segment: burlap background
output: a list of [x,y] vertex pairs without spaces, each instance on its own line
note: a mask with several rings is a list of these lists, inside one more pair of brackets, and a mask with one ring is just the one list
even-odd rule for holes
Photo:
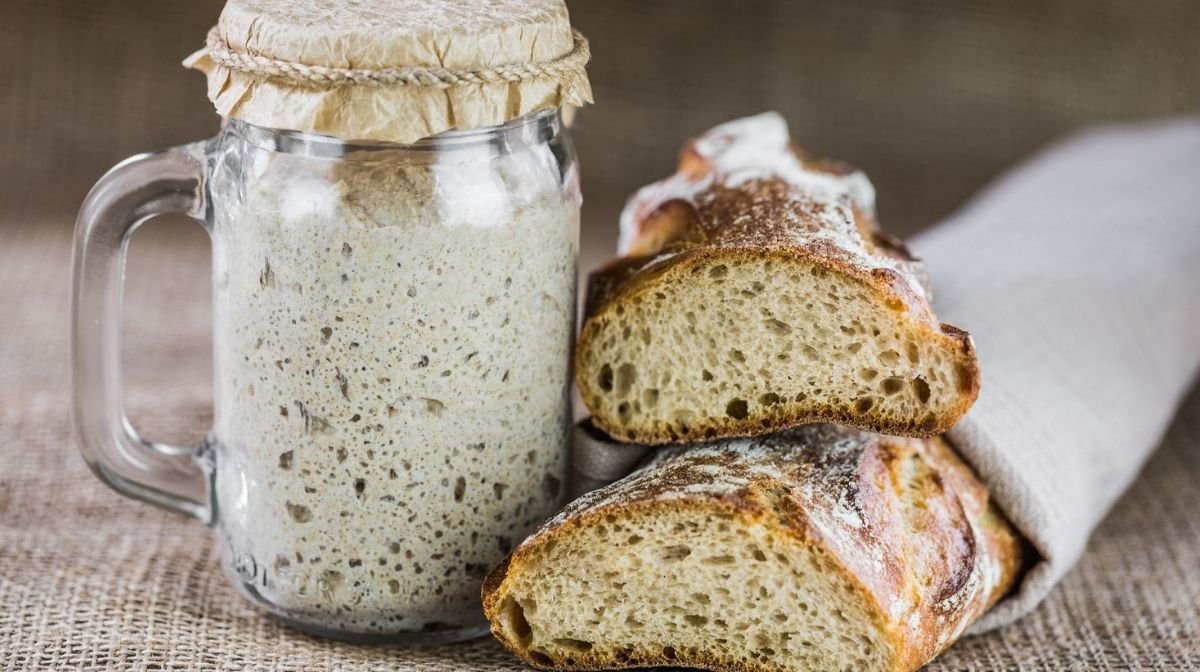
[[[113,162],[133,152],[204,137],[216,128],[199,78],[176,65],[201,40],[221,2],[8,0],[0,6],[0,228],[0,669],[506,669],[517,668],[490,640],[436,650],[362,648],[316,640],[287,630],[240,601],[217,569],[206,528],[118,497],[88,475],[71,441],[67,411],[66,324],[70,218],[90,183]],[[880,185],[883,220],[906,233],[945,214],[994,173],[1058,132],[1095,120],[1153,115],[1194,108],[1200,96],[1199,4],[1185,0],[1133,3],[1054,0],[1005,3],[915,2],[751,2],[607,0],[571,3],[576,22],[594,41],[597,106],[581,115],[576,134],[585,169],[587,258],[608,254],[615,210],[628,190],[669,170],[679,138],[726,117],[769,107],[781,109],[808,145],[866,166]],[[940,670],[1176,670],[1200,667],[1200,396],[1193,393],[1161,449],[1094,538],[1080,565],[1033,615],[998,633],[962,641],[930,668]],[[198,228],[157,222],[134,241],[129,279],[126,353],[129,413],[147,435],[177,443],[197,439],[206,428],[209,400],[207,243]]]
[[[1090,123],[1179,113],[1200,107],[1199,3],[1189,0],[1013,0],[1009,2],[939,0],[568,0],[573,21],[591,40],[594,57],[589,69],[598,103],[580,113],[574,133],[585,170],[585,227],[592,259],[611,252],[616,211],[630,190],[672,172],[680,139],[731,117],[773,108],[786,114],[797,139],[810,148],[863,166],[876,182],[884,224],[904,236],[945,216],[996,174],[1054,137]],[[225,0],[4,0],[0,5],[0,148],[0,208],[68,218],[94,179],[116,161],[134,153],[211,136],[217,126],[201,75],[178,66],[202,42]]]

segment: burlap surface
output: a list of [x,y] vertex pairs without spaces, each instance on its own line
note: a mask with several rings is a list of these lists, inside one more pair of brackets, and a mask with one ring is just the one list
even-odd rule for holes
[[[112,494],[89,474],[71,440],[67,409],[66,328],[69,237],[63,227],[32,221],[24,226],[0,227],[0,533],[0,670],[44,669],[281,670],[339,669],[508,670],[520,667],[490,639],[435,649],[372,648],[322,641],[291,631],[247,604],[231,589],[218,567],[206,527]],[[1200,395],[1193,393],[1143,475],[1101,526],[1079,564],[1035,612],[1004,630],[958,642],[930,670],[1177,670],[1200,667],[1200,489]],[[200,438],[210,413],[207,245],[198,228],[155,222],[134,238],[127,295],[126,338],[127,401],[133,421],[151,437],[179,442]]]

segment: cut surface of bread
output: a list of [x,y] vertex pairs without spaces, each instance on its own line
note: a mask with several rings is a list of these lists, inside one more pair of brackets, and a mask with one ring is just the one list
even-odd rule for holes
[[763,434],[811,422],[837,422],[873,431],[906,436],[932,436],[946,430],[967,411],[979,392],[980,378],[973,346],[966,332],[938,322],[930,307],[928,285],[921,265],[874,224],[872,187],[865,177],[837,164],[805,157],[790,146],[786,126],[777,115],[762,115],[718,127],[686,147],[678,175],[640,191],[627,206],[622,223],[622,257],[591,275],[584,327],[577,349],[577,384],[596,425],[620,440],[652,444]]
[[915,670],[957,639],[967,626],[1014,585],[1021,557],[1019,538],[990,502],[986,489],[940,439],[894,439],[830,425],[815,425],[756,440],[729,440],[697,447],[666,448],[630,477],[578,499],[512,552],[484,583],[484,607],[497,639],[528,663],[541,668],[588,669],[669,665],[724,670]]

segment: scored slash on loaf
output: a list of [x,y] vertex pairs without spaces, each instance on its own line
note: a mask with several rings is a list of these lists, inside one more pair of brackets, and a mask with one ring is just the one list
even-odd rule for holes
[[811,157],[792,145],[783,118],[769,113],[720,125],[685,146],[677,175],[639,190],[622,213],[621,257],[592,274],[576,360],[577,384],[597,426],[619,440],[650,444],[759,435],[812,422],[836,422],[886,434],[930,437],[946,430],[966,412],[979,392],[980,376],[973,346],[967,332],[938,322],[930,305],[930,291],[921,265],[899,242],[882,232],[875,221],[873,187],[863,174],[836,163]]
[[725,670],[915,670],[944,649],[1013,585],[1023,556],[1019,538],[990,500],[986,489],[941,439],[891,438],[831,425],[813,425],[757,439],[737,439],[663,449],[635,474],[577,499],[523,543],[488,576],[483,589],[484,607],[497,639],[536,668],[579,669],[673,665]]

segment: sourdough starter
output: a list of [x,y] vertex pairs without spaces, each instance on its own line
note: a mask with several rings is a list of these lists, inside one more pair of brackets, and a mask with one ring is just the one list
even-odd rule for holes
[[[515,544],[558,507],[563,486],[568,430],[569,352],[574,314],[578,197],[572,172],[565,193],[548,147],[542,145],[498,157],[485,149],[456,149],[421,161],[375,152],[333,161],[250,150],[242,194],[220,193],[215,221],[217,317],[216,493],[219,521],[241,587],[252,596],[308,627],[371,634],[449,630],[482,624],[478,602],[482,577]],[[218,169],[213,189],[225,189]]]

